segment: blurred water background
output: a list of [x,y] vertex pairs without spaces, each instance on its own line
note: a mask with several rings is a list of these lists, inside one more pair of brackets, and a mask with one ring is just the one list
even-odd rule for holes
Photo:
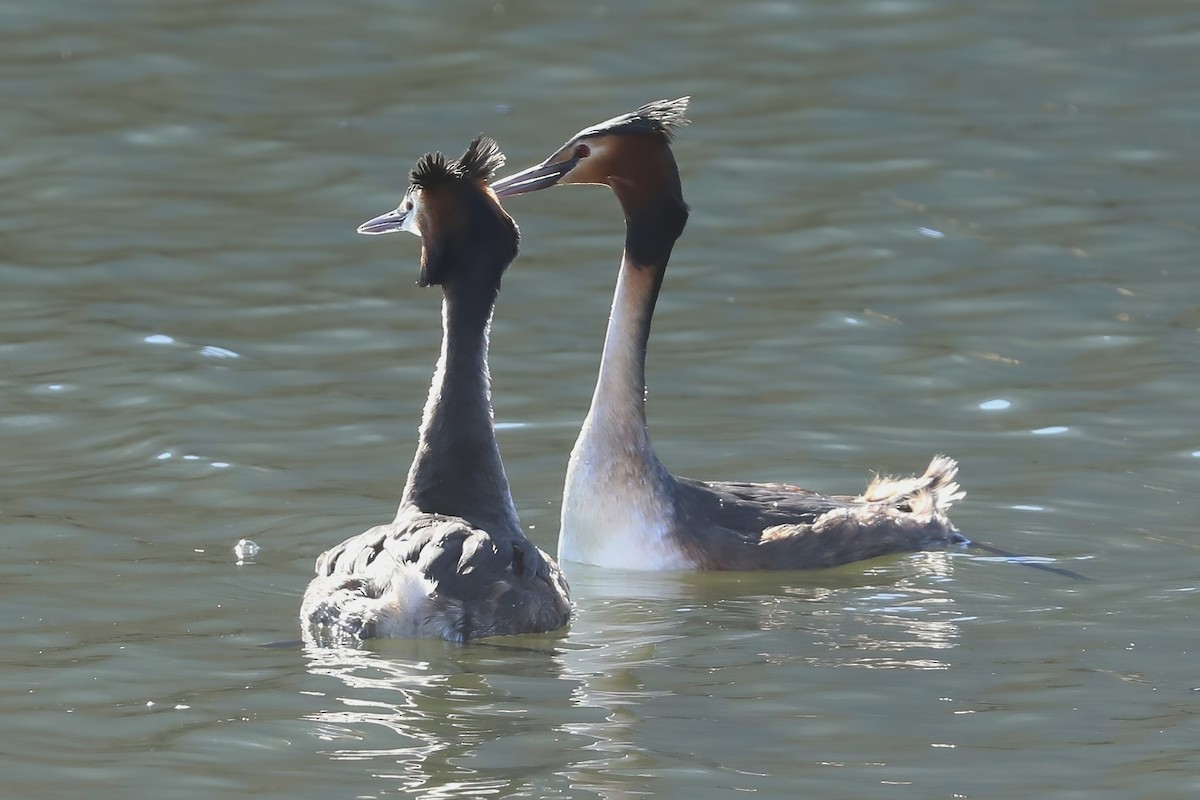
[[[24,798],[428,797],[637,798],[1192,798],[1200,791],[1197,530],[1200,159],[1200,11],[1180,0],[967,4],[934,0],[654,3],[49,0],[0,7],[0,450],[2,771],[7,795]],[[954,516],[965,533],[1091,576],[1080,583],[974,552],[917,554],[806,575],[635,575],[569,566],[578,611],[567,632],[485,645],[379,641],[357,651],[301,651],[295,611],[317,553],[391,515],[410,456],[439,336],[437,292],[415,288],[417,241],[355,237],[356,224],[395,205],[414,159],[431,148],[457,153],[481,130],[499,139],[514,170],[540,160],[576,130],[650,100],[689,94],[694,102],[675,146],[693,216],[666,278],[649,360],[651,427],[665,464],[691,477],[788,481],[835,493],[861,489],[870,471],[919,471],[936,451],[957,456],[968,495]],[[580,188],[510,200],[524,233],[522,256],[507,276],[493,332],[494,397],[503,451],[523,522],[539,545],[554,550],[564,462],[589,399],[620,248],[623,222],[609,192]],[[255,563],[238,565],[231,547],[243,537],[262,545]]]

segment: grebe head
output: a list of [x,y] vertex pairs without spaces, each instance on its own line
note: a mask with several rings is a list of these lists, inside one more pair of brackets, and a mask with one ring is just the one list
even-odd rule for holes
[[660,191],[678,191],[678,174],[669,145],[674,130],[688,122],[685,116],[689,97],[652,102],[630,112],[582,130],[542,163],[496,182],[491,186],[499,197],[506,197],[538,190],[561,184],[599,184],[611,186],[621,196],[622,190],[639,186]]
[[363,223],[356,231],[361,234],[374,235],[407,231],[423,239],[419,285],[444,284],[454,281],[456,265],[473,262],[462,257],[465,248],[486,248],[496,256],[502,271],[516,257],[519,234],[516,224],[503,208],[488,182],[506,158],[490,137],[481,136],[473,140],[461,158],[449,159],[440,152],[426,153],[410,172],[410,187],[397,208]]

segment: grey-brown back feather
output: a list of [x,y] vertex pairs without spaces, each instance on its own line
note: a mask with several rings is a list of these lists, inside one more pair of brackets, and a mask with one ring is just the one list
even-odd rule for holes
[[968,542],[945,517],[950,504],[963,496],[954,480],[958,465],[951,459],[938,455],[922,476],[901,479],[877,478],[861,496],[827,496],[786,484],[773,483],[707,482],[675,477],[676,514],[675,540],[700,568],[719,570],[798,569],[829,567],[884,555],[946,546]]

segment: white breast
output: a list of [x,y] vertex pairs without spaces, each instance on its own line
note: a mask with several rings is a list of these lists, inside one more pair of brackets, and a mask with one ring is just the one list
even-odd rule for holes
[[668,534],[674,519],[672,500],[641,464],[626,461],[593,447],[582,437],[571,456],[564,493],[558,554],[559,559],[628,570],[663,571],[691,569],[692,565]]

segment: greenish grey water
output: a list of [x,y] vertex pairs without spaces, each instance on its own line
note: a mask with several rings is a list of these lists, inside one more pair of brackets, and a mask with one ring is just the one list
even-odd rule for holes
[[[6,794],[30,798],[368,797],[771,798],[1186,798],[1200,790],[1200,686],[1194,658],[1200,564],[1197,530],[1200,150],[1199,18],[1189,2],[960,4],[940,2],[766,3],[226,3],[65,0],[0,9],[0,179],[0,523],[4,535],[0,751]],[[666,279],[649,362],[652,431],[668,466],[695,477],[789,480],[834,492],[861,487],[868,470],[911,471],[939,450],[958,457],[968,497],[954,517],[966,533],[1091,575],[1083,584],[972,553],[921,554],[806,575],[637,576],[570,567],[578,611],[568,632],[486,646],[384,641],[357,652],[262,646],[295,638],[298,598],[321,549],[389,516],[409,458],[438,338],[437,295],[415,288],[416,241],[355,237],[354,225],[396,202],[413,159],[430,148],[458,151],[481,129],[499,138],[515,169],[538,160],[578,128],[653,98],[694,95],[677,150],[693,217]],[[575,188],[510,201],[524,232],[523,255],[507,277],[493,336],[496,415],[520,513],[541,546],[554,548],[562,468],[589,395],[619,251],[621,220],[610,195]],[[257,564],[236,566],[230,547],[244,536],[263,545]]]

